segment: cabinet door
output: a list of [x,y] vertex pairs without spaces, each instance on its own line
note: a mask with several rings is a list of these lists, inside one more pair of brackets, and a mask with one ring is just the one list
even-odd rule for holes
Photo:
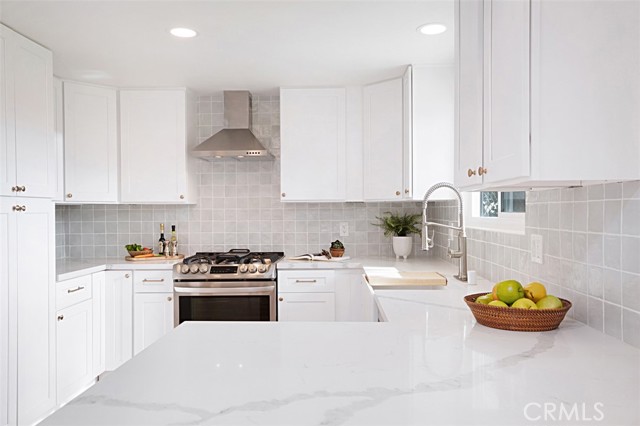
[[65,82],[64,89],[65,193],[66,200],[76,202],[116,202],[118,198],[117,118],[116,89]]
[[530,139],[529,76],[530,50],[529,44],[530,24],[529,0],[492,0],[484,2],[484,127],[483,162],[486,173],[483,177],[484,184],[529,176],[530,164]]
[[10,83],[12,82],[11,69],[7,64],[9,52],[9,48],[12,38],[13,32],[0,24],[0,167],[0,195],[15,195],[15,190],[12,191],[16,184],[15,129],[13,122],[13,89]]
[[131,271],[106,271],[105,278],[105,367],[108,372],[114,370],[132,357],[133,349],[133,280]]
[[456,29],[456,72],[454,158],[454,181],[456,186],[462,188],[476,186],[482,184],[482,177],[478,175],[478,167],[482,166],[483,144],[483,68],[484,59],[483,52],[484,27],[483,18],[484,14],[482,1],[468,0],[457,0],[456,5],[457,24]]
[[186,97],[184,91],[177,90],[157,91],[120,91],[121,139],[121,202],[161,203],[160,202],[176,203],[187,202],[186,140]]
[[52,198],[54,194],[56,182],[56,160],[54,126],[52,54],[46,49],[21,36],[16,34],[11,42],[5,59],[7,67],[11,68],[9,75],[12,94],[8,97],[13,100],[13,114],[11,118],[14,126],[16,174],[15,183],[24,189],[20,196]]
[[401,78],[365,86],[363,90],[364,156],[364,201],[387,200],[401,200],[404,192],[403,171],[404,162],[403,103],[403,81]]
[[345,89],[281,89],[281,201],[344,201],[346,196],[346,144]]
[[[436,183],[443,182],[453,182],[454,175],[452,166],[454,162],[454,89],[454,67],[446,65],[417,65],[412,67],[412,76],[413,140],[412,149],[413,171],[413,189],[414,199],[422,201],[427,190]],[[432,199],[451,199],[456,195],[448,190],[433,192]]]
[[[52,202],[45,199],[13,198],[8,200],[25,209],[15,213],[15,234],[14,257],[12,261],[15,265],[14,279],[9,280],[16,298],[17,350],[17,364],[11,366],[17,373],[17,391],[18,423],[23,424],[33,423],[50,413],[56,402],[56,385],[55,368],[56,364],[55,343],[55,237],[54,206]],[[38,259],[38,267],[33,268],[33,259]]]
[[66,403],[94,381],[93,368],[93,312],[91,299],[57,312],[57,338],[57,395],[58,405]]
[[134,305],[134,356],[173,329],[174,318],[173,317],[173,293],[136,293]]
[[402,197],[406,199],[411,199],[413,195],[413,163],[412,165],[413,152],[413,66],[408,66],[402,78],[403,126],[403,190]]
[[8,206],[7,199],[4,199],[0,209],[0,233],[3,237],[0,240],[0,426],[6,426],[10,421],[15,424],[15,412],[12,408],[12,414],[9,413],[9,393],[15,394],[15,378],[14,374],[10,374],[9,364],[10,356],[10,348],[15,348],[15,342],[9,340],[9,317],[10,304],[14,304],[15,300],[10,301],[10,278],[15,272],[13,247],[15,243],[15,229],[11,228],[14,223],[12,216],[14,214]]
[[335,300],[334,293],[280,293],[278,299],[278,321],[335,321]]
[[105,329],[106,321],[106,306],[105,302],[106,276],[105,272],[100,272],[92,274],[92,294],[93,324],[93,363],[93,371],[92,376],[97,377],[105,371],[106,349],[105,343],[106,343]]

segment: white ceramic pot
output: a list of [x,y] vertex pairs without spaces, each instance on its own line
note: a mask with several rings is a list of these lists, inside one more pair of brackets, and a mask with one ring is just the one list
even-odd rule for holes
[[404,237],[397,236],[393,236],[393,249],[397,259],[401,257],[405,259],[411,254],[413,246],[413,240],[412,236],[402,236]]

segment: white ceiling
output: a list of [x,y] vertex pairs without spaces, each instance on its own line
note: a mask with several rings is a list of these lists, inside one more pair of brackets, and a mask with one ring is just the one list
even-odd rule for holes
[[[391,1],[69,1],[0,1],[0,21],[51,49],[54,54],[54,73],[62,78],[123,87],[151,87],[186,86],[200,93],[234,89],[247,89],[257,92],[272,92],[281,86],[311,86],[356,85],[401,75],[404,65],[412,63],[449,63],[453,61],[453,0]],[[449,28],[444,34],[433,36],[420,35],[415,28],[427,22],[442,22]],[[199,32],[198,38],[178,40],[167,32],[172,27],[189,27]]]

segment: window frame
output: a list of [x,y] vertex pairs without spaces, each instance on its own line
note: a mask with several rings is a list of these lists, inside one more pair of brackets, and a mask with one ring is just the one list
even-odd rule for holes
[[[470,228],[521,235],[525,235],[525,219],[526,211],[521,213],[511,213],[501,212],[501,206],[502,198],[499,193],[498,200],[498,217],[488,217],[474,216],[474,212],[479,210],[480,196],[481,191],[463,192],[463,202],[465,206],[464,213],[465,227]],[[510,191],[495,191],[500,193]]]

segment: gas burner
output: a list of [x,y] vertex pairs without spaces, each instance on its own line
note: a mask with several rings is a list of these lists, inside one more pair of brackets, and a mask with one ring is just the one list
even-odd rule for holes
[[176,265],[174,279],[179,281],[224,279],[229,280],[244,280],[275,279],[276,271],[272,265],[284,257],[284,252],[252,252],[247,249],[235,249],[225,253],[217,252],[199,252],[192,256],[185,258],[182,264]]

